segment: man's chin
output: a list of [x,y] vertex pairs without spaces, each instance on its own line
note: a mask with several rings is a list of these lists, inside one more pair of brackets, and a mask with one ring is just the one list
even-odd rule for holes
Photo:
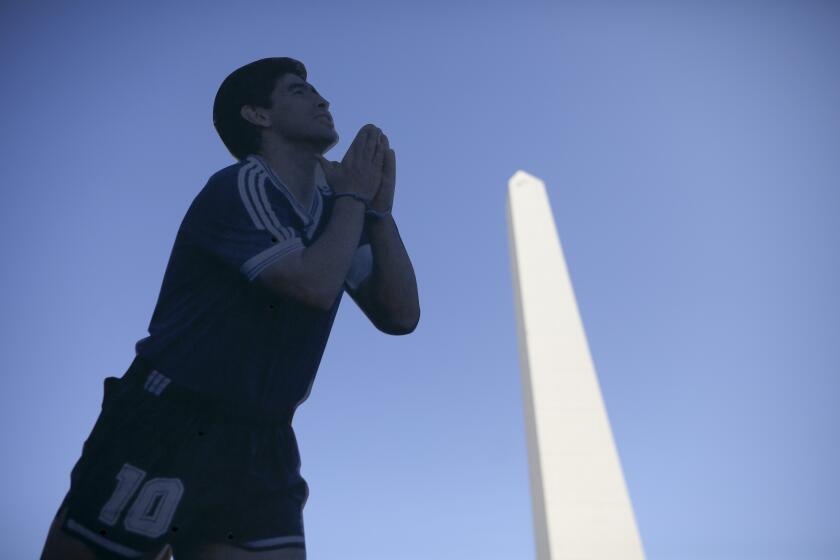
[[337,132],[333,130],[332,134],[326,133],[316,134],[304,136],[300,136],[296,138],[290,138],[291,142],[308,145],[313,151],[323,154],[332,148],[338,143],[339,137]]
[[321,154],[324,154],[331,149],[337,144],[339,140],[339,136],[337,132],[330,138],[326,138],[321,145]]

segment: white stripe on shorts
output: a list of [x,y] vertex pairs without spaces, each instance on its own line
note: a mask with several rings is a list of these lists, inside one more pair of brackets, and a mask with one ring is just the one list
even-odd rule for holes
[[243,546],[251,548],[266,548],[284,544],[296,543],[305,544],[305,536],[295,535],[291,536],[278,537],[262,539],[240,543]]
[[134,549],[119,544],[103,537],[72,519],[68,519],[67,524],[68,528],[80,534],[102,546],[116,553],[129,558],[139,558],[143,556],[143,553]]

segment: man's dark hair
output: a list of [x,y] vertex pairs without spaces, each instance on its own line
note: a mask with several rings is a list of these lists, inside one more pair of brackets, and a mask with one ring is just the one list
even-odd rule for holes
[[237,160],[241,160],[251,153],[256,153],[260,147],[261,138],[259,128],[243,118],[240,112],[242,106],[249,105],[267,108],[272,108],[271,94],[279,78],[286,74],[294,74],[305,80],[307,75],[305,67],[300,61],[286,57],[276,57],[257,60],[239,68],[226,77],[220,86],[215,98],[213,109],[213,124],[226,147]]

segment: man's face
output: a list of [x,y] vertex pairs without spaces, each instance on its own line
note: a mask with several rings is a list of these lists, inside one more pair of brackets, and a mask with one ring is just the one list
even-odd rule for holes
[[338,134],[335,129],[332,117],[328,110],[329,104],[317,91],[313,86],[295,74],[287,74],[279,78],[271,95],[273,106],[266,110],[271,118],[270,128],[277,134],[296,143],[307,143],[312,145],[322,154],[338,142]]

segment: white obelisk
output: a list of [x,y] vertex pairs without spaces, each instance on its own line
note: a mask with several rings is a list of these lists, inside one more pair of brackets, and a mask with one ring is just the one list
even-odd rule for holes
[[644,555],[611,429],[544,185],[542,181],[522,171],[517,171],[508,182],[508,226],[515,295],[521,376],[523,390],[535,539],[538,560],[643,560]]

